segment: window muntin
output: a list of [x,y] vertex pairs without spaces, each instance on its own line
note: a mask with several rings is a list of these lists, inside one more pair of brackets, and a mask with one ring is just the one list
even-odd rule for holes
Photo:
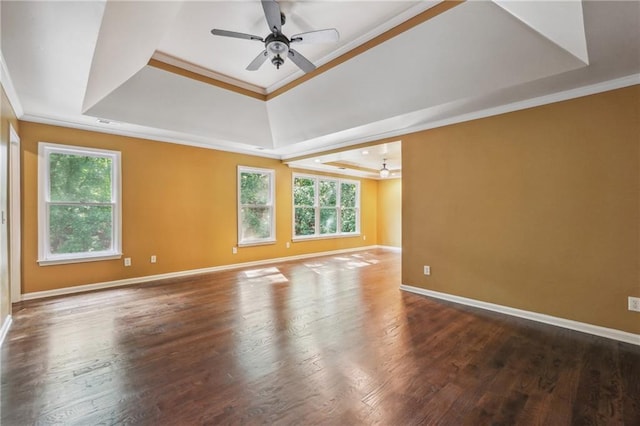
[[267,169],[262,169],[238,166],[238,245],[249,245],[269,243],[275,242],[275,198],[274,194],[275,180],[275,174],[273,170]]
[[121,257],[120,153],[115,151],[102,150],[45,143],[39,143],[39,264],[43,265],[112,259]]
[[299,239],[321,237],[355,235],[359,233],[359,210],[360,206],[359,193],[360,186],[358,181],[345,180],[318,176],[293,174],[293,190],[294,238]]

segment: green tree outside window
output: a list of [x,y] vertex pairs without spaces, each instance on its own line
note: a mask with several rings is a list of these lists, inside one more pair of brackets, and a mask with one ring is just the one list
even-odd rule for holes
[[248,168],[244,167],[239,167],[239,243],[258,243],[262,242],[273,241],[274,237],[274,219],[273,186],[274,174],[272,170]]
[[300,237],[311,236],[334,235],[353,234],[358,232],[359,196],[359,182],[308,176],[294,176],[293,194],[294,208],[294,236]]
[[49,157],[49,192],[50,204],[48,209],[49,217],[49,249],[51,254],[64,254],[106,251],[112,248],[112,224],[113,220],[112,193],[112,158],[51,153]]
[[295,215],[295,235],[299,236],[315,235],[315,179],[295,177],[293,193]]
[[38,176],[40,189],[38,200],[38,263],[43,266],[51,264],[68,263],[117,258],[121,257],[121,196],[120,152],[115,151],[40,142],[38,146]]

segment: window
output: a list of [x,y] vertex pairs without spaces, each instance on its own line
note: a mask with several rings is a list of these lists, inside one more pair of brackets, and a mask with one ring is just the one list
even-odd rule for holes
[[275,242],[274,183],[275,177],[273,170],[253,168],[238,166],[238,245],[251,245]]
[[119,258],[121,254],[120,152],[67,146],[47,143],[39,143],[39,265],[102,260]]
[[359,188],[355,183],[341,182],[340,201],[340,213],[341,233],[355,233],[359,232],[359,219],[358,215],[359,205]]
[[299,239],[316,237],[356,235],[359,233],[359,181],[345,180],[315,176],[294,174],[293,184],[294,232],[294,237]]

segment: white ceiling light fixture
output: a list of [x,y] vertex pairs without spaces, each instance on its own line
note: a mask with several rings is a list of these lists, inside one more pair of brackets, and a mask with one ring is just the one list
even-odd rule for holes
[[386,159],[383,159],[383,166],[381,170],[380,168],[379,174],[381,178],[386,178],[390,175],[390,171],[386,166]]

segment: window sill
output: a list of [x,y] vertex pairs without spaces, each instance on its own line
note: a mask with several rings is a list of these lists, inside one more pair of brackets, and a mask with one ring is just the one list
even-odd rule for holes
[[120,259],[122,256],[121,252],[120,254],[106,254],[95,256],[71,257],[65,257],[50,259],[41,259],[37,261],[40,266],[46,266],[66,264],[77,263],[81,263],[99,261],[111,260]]
[[292,242],[298,242],[318,240],[333,239],[346,238],[359,237],[362,235],[359,233],[351,233],[347,234],[332,234],[324,235],[302,236],[296,236],[292,238]]
[[255,246],[272,245],[276,244],[276,240],[267,240],[263,241],[250,241],[239,243],[238,242],[238,247],[248,247]]

